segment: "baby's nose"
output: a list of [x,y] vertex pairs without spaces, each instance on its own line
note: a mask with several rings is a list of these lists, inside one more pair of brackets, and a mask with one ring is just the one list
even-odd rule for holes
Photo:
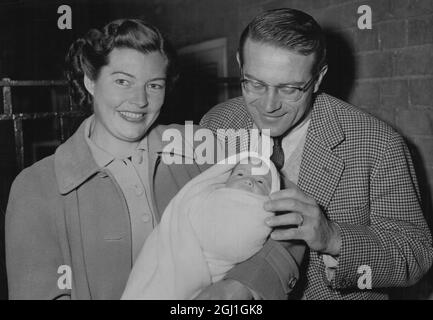
[[250,187],[253,187],[254,183],[254,182],[251,178],[245,177],[242,182]]

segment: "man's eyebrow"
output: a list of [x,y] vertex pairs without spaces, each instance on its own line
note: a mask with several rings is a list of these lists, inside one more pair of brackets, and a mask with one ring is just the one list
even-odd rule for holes
[[[307,82],[299,81],[295,82],[281,83],[276,85],[279,86],[286,86],[284,85],[299,86],[303,85]],[[246,76],[252,80],[265,84],[267,84],[267,83],[255,77],[254,76],[247,73],[245,73],[244,76]]]
[[252,80],[259,81],[257,82],[266,83],[261,80],[257,78],[252,75],[246,73],[243,75],[251,79]]

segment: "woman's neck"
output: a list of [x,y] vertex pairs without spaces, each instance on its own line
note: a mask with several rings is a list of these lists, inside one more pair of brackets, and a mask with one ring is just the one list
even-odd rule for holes
[[126,141],[119,139],[115,137],[104,128],[102,128],[99,126],[95,126],[95,123],[93,122],[91,127],[90,134],[90,138],[97,146],[106,151],[118,159],[122,159],[127,157],[133,154],[137,147],[140,141]]

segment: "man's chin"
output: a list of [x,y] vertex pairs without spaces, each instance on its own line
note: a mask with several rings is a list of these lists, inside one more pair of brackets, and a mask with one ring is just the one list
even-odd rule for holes
[[270,132],[270,136],[273,137],[277,137],[282,135],[289,129],[287,128],[283,128],[279,126],[271,126],[267,125],[267,126],[264,125],[259,127],[262,132],[265,130],[268,132]]

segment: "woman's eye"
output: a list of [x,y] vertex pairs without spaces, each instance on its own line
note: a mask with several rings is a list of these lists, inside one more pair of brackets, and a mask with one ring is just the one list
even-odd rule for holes
[[260,180],[257,180],[258,183],[263,184],[264,184],[264,181],[259,179]]
[[237,175],[239,176],[243,176],[243,173],[242,172],[238,172]]
[[154,90],[161,90],[165,89],[165,84],[155,83],[149,83],[148,86],[149,89]]
[[127,80],[123,79],[117,79],[116,78],[115,83],[121,86],[129,86],[130,84],[131,83]]

